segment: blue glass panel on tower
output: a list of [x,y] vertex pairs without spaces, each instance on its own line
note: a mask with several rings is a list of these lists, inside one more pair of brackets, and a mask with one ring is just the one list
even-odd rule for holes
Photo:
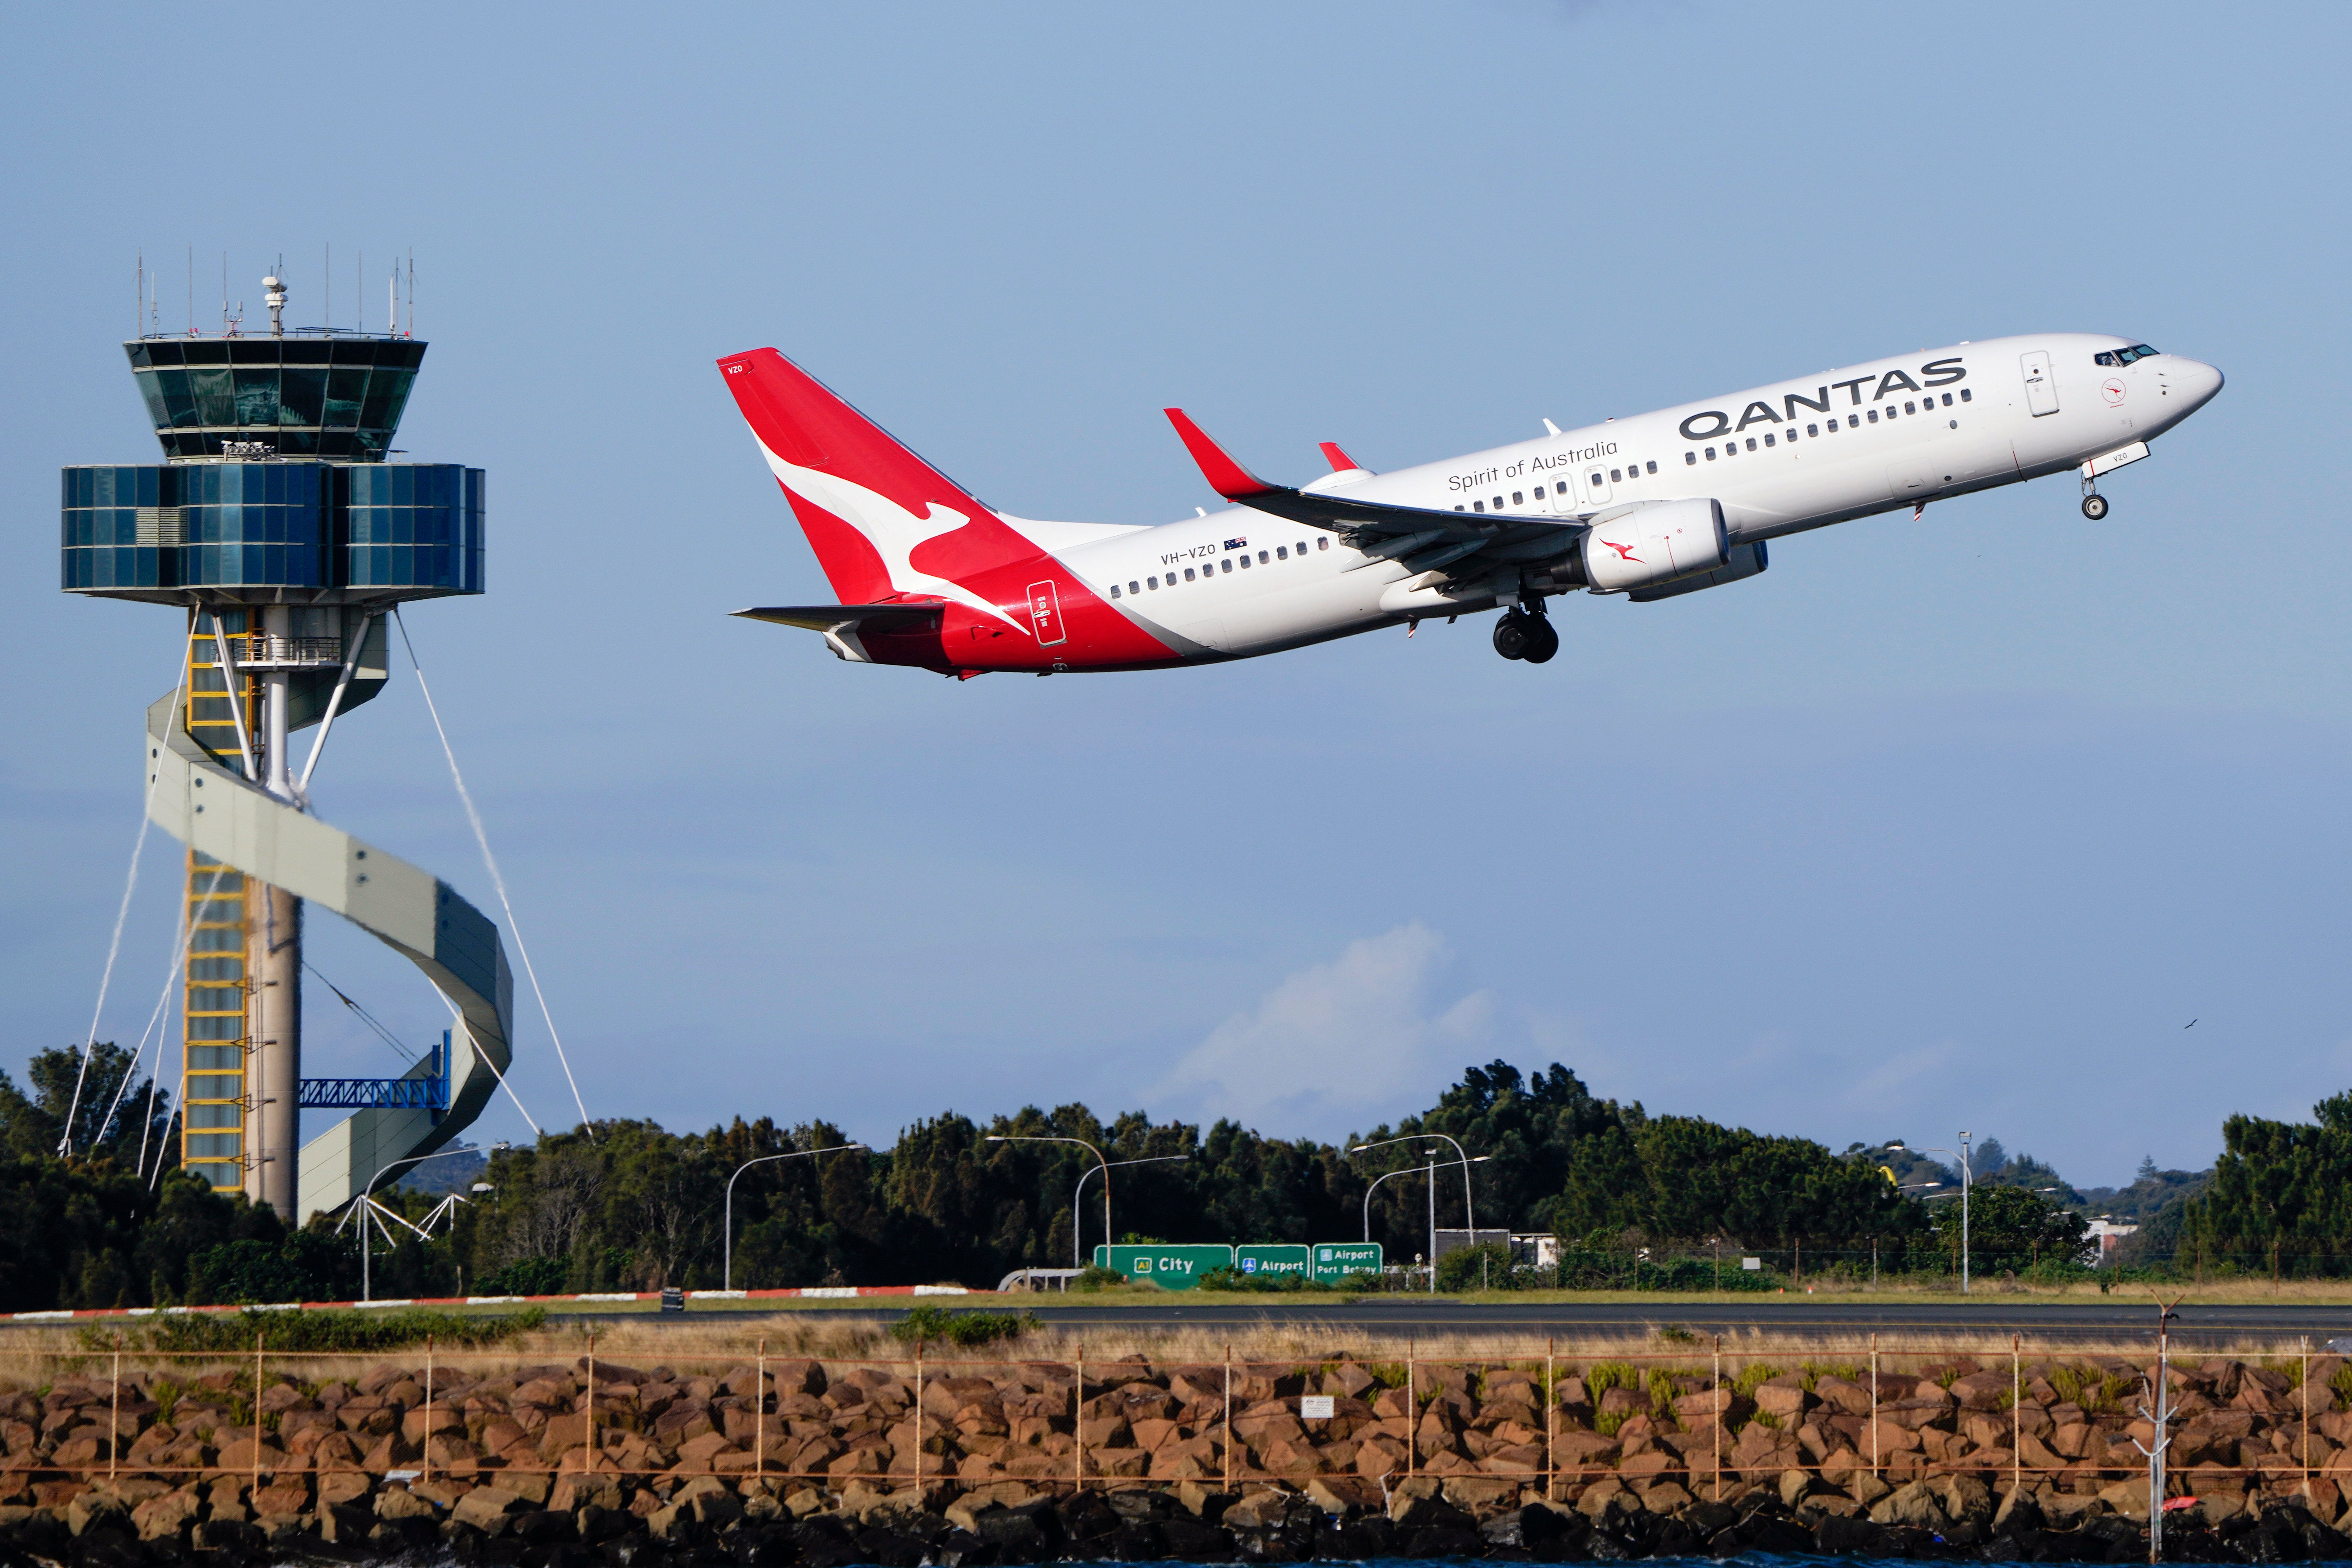
[[69,591],[184,602],[260,602],[365,603],[484,591],[485,473],[457,465],[341,464],[281,459],[71,467],[61,471],[61,587]]

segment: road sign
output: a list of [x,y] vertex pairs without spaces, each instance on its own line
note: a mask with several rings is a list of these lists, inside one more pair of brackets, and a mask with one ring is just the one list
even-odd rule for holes
[[1380,1274],[1384,1260],[1382,1245],[1375,1243],[1340,1243],[1337,1244],[1315,1244],[1310,1249],[1310,1276],[1314,1281],[1338,1282],[1358,1273]]
[[1096,1249],[1096,1262],[1139,1282],[1153,1282],[1167,1290],[1189,1290],[1194,1288],[1202,1274],[1234,1266],[1234,1248],[1222,1245],[1120,1245]]
[[1234,1267],[1238,1272],[1248,1277],[1294,1275],[1303,1279],[1309,1274],[1309,1248],[1302,1243],[1245,1246],[1237,1249]]

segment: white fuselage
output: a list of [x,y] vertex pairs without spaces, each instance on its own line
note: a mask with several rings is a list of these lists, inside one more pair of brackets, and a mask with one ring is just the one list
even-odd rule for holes
[[[1763,540],[1924,502],[2065,471],[2168,430],[2219,391],[2221,373],[2200,362],[2162,353],[2112,367],[2095,360],[2130,348],[2132,340],[2095,334],[2049,334],[1975,342],[1886,359],[1384,474],[1333,474],[1307,487],[1402,507],[1502,513],[1523,519],[1591,520],[1617,507],[1700,497],[1718,501],[1733,545]],[[1391,559],[1359,551],[1317,528],[1236,506],[1156,528],[1109,529],[1013,521],[1097,593],[1169,645],[1192,656],[1250,656],[1427,616],[1478,610],[1555,591],[1537,560],[1466,583],[1440,570],[1415,575]]]

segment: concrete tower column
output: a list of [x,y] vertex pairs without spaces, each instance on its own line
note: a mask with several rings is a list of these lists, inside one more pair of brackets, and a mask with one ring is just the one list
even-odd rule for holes
[[268,1203],[289,1225],[299,1223],[299,1082],[300,1075],[301,951],[302,902],[284,889],[247,880],[250,942],[247,967],[251,996],[248,1069],[246,1082],[252,1107],[247,1122],[248,1161],[245,1191],[254,1201]]

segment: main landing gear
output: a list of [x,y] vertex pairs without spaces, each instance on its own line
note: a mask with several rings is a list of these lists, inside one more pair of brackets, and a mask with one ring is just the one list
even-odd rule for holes
[[1559,634],[1544,614],[1516,609],[1506,613],[1497,622],[1492,637],[1496,650],[1502,657],[1537,664],[1547,662],[1556,654],[1559,646]]
[[2093,488],[2093,481],[2086,479],[2084,483],[2084,495],[2081,504],[2081,510],[2085,517],[2095,522],[2103,520],[2109,511],[2109,502]]

